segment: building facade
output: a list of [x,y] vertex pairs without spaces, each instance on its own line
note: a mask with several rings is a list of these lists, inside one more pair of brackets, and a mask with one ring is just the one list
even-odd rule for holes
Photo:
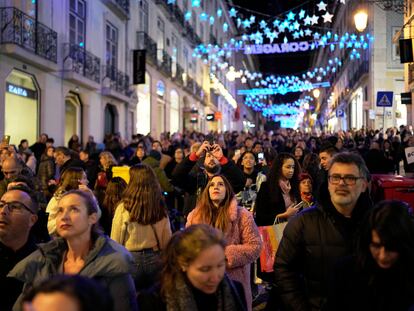
[[[194,129],[199,131],[241,129],[243,122],[235,119],[236,108],[225,99],[218,89],[212,89],[209,64],[202,59],[193,57],[193,49],[198,44],[212,42],[226,42],[234,29],[223,0],[202,1],[202,8],[191,8],[191,1],[181,0],[171,3],[166,0],[60,0],[0,0],[0,135],[7,134],[11,136],[11,143],[18,144],[21,139],[28,139],[30,144],[34,143],[40,133],[46,133],[53,137],[58,145],[66,144],[72,135],[77,134],[84,143],[89,135],[94,136],[96,141],[102,141],[106,134],[118,132],[127,139],[134,133],[150,133],[155,137],[166,130],[172,132]],[[133,85],[133,50],[146,49],[145,84]],[[224,13],[222,17],[230,26],[230,33],[224,33],[219,23],[212,25],[201,22],[198,17],[201,11],[212,12],[221,8]],[[230,95],[235,98],[236,84],[227,80],[219,70],[216,74]],[[184,12],[193,12],[189,21],[184,18]],[[206,120],[208,115],[215,117],[213,121]],[[228,59],[229,64],[234,63],[235,59]]]
[[[375,38],[369,45],[368,49],[360,49],[360,57],[353,57],[350,49],[336,49],[332,53],[328,47],[320,49],[314,60],[313,67],[324,66],[327,59],[338,58],[343,65],[329,78],[331,87],[320,89],[320,94],[312,114],[316,116],[316,120],[310,120],[310,112],[307,119],[307,124],[312,124],[325,130],[332,131],[366,128],[380,129],[407,124],[409,117],[407,113],[407,106],[401,103],[401,95],[404,91],[404,68],[400,61],[399,48],[398,43],[393,43],[393,36],[400,30],[403,23],[403,13],[392,10],[384,10],[373,2],[365,3],[358,1],[347,1],[345,5],[338,5],[332,29],[332,33],[341,35],[347,33],[365,36],[369,34]],[[358,33],[353,23],[354,15],[361,8],[366,9],[368,14],[368,23],[366,28],[362,33]],[[382,107],[381,101],[393,105],[390,107]],[[384,96],[385,92],[392,95]]]

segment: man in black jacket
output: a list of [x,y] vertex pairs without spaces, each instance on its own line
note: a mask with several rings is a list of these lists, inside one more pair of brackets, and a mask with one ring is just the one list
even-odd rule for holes
[[197,151],[193,152],[177,165],[172,173],[174,185],[182,189],[187,193],[184,204],[184,214],[187,215],[195,207],[197,196],[201,194],[207,183],[208,179],[220,173],[226,177],[232,186],[235,193],[237,193],[242,190],[245,184],[245,181],[243,173],[233,162],[228,160],[223,154],[221,147],[217,144],[211,144],[207,141],[204,141]]
[[364,161],[359,155],[345,152],[336,154],[331,160],[328,175],[328,185],[329,195],[320,199],[317,206],[306,210],[299,214],[288,223],[284,232],[284,236],[279,246],[275,259],[274,270],[276,282],[276,289],[285,310],[320,310],[324,305],[328,292],[329,276],[336,262],[340,258],[351,254],[353,237],[357,231],[363,216],[372,204],[367,193],[367,178],[369,174]]

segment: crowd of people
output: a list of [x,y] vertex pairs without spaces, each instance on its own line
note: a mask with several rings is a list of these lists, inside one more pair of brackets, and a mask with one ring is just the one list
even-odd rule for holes
[[[178,310],[252,310],[259,286],[267,291],[266,310],[409,310],[414,309],[414,233],[413,206],[398,200],[378,201],[371,194],[373,174],[403,174],[409,178],[414,176],[414,163],[408,155],[414,145],[414,133],[411,125],[379,131],[365,129],[316,134],[289,129],[255,133],[233,132],[201,134],[197,132],[163,133],[158,141],[149,135],[134,135],[129,143],[117,134],[106,135],[103,143],[96,143],[91,135],[84,145],[75,134],[65,146],[54,146],[54,139],[43,133],[32,146],[25,139],[17,146],[3,142],[0,146],[0,283],[0,310],[7,310]],[[259,228],[280,223],[286,226],[273,261],[273,272],[263,271],[259,257],[264,248]]]

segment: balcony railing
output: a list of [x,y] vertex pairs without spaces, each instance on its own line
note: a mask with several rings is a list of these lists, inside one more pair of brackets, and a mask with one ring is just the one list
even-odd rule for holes
[[176,64],[176,73],[175,71],[174,81],[178,84],[182,86],[184,85],[183,75],[184,71],[182,67],[180,65]]
[[69,43],[65,43],[63,51],[64,58],[63,60],[64,64],[68,64],[68,61],[70,61],[70,68],[65,68],[77,73],[97,83],[100,83],[101,63],[100,58],[99,58],[78,45]]
[[194,94],[194,88],[195,82],[192,78],[187,76],[185,87],[185,88],[189,93]]
[[112,9],[114,13],[123,19],[129,19],[130,15],[130,0],[103,0],[103,1],[108,7]]
[[172,75],[172,59],[165,50],[158,50],[158,67],[161,71],[162,72],[169,77],[173,76]]
[[157,64],[157,45],[153,39],[145,32],[141,31],[140,31],[138,32],[137,33],[137,45],[138,49],[143,49],[147,51],[146,56],[147,54],[147,58],[153,65]]
[[217,45],[218,41],[217,43],[217,39],[214,35],[210,34],[209,38],[210,36],[210,44],[215,45]]
[[175,19],[178,24],[182,27],[184,27],[185,21],[184,15],[180,8],[179,7],[175,2],[174,5],[172,7],[172,15]]
[[110,82],[110,88],[115,91],[123,94],[129,96],[129,87],[130,83],[129,82],[130,80],[128,75],[120,71],[115,67],[114,66],[106,65],[108,66],[104,66],[103,71],[104,75],[103,79],[104,79],[108,78]]
[[32,17],[28,15],[16,8],[12,7],[2,7],[0,10],[0,44],[15,44],[40,56],[57,64],[57,33],[43,24],[37,21]]
[[202,43],[201,39],[199,37],[195,32],[193,27],[187,21],[185,24],[184,34],[193,44],[198,45]]

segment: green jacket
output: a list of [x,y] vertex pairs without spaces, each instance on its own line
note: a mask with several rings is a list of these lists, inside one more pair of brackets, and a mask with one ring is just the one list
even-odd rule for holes
[[149,165],[154,171],[160,184],[162,190],[166,192],[172,192],[174,189],[163,169],[160,168],[160,162],[154,158],[149,156],[149,157],[145,158],[143,162],[145,164]]
[[[122,246],[105,236],[99,235],[95,241],[94,245],[85,260],[85,265],[78,274],[87,277],[92,278],[108,288],[112,296],[114,303],[114,310],[137,310],[135,286],[130,273],[133,268],[133,259],[130,253]],[[67,245],[64,239],[58,238],[47,243],[39,245],[39,249],[18,263],[7,276],[15,278],[24,283],[23,294],[30,286],[35,286],[44,280],[49,278],[54,275],[61,274],[61,268],[63,259],[67,250]],[[15,303],[13,310],[21,310],[22,294]]]

